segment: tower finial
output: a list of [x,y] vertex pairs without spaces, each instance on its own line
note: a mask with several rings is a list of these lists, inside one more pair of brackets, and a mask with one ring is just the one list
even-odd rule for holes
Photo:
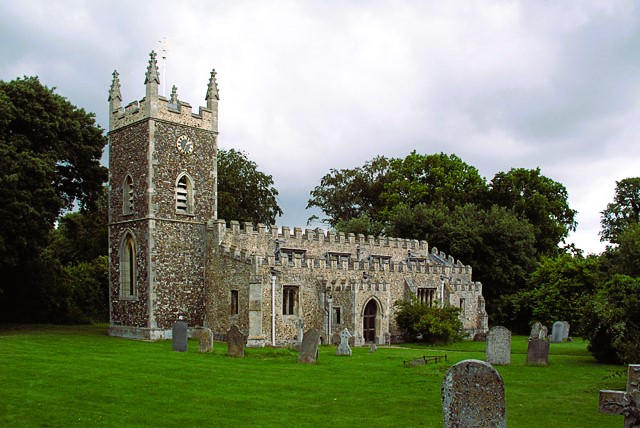
[[172,104],[178,104],[178,99],[177,88],[174,84],[172,87],[172,89],[169,103]]
[[112,101],[115,102],[116,100],[120,102],[122,101],[122,98],[120,90],[119,74],[118,73],[115,69],[112,75],[113,77],[109,93],[108,101]]
[[153,82],[157,84],[160,84],[159,74],[157,66],[156,52],[151,50],[149,63],[145,79],[145,84]]
[[218,87],[216,79],[216,72],[214,68],[211,72],[206,95],[205,100],[209,101],[218,100],[219,100],[219,96]]

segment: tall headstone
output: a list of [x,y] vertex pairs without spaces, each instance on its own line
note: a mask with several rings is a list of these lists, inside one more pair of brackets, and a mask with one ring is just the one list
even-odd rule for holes
[[625,415],[624,428],[636,428],[640,427],[640,412],[639,403],[635,400],[640,394],[640,365],[633,365],[629,364],[628,371],[627,387],[626,391],[601,390],[599,396],[599,412],[607,414]]
[[304,333],[302,342],[300,348],[298,360],[299,363],[315,364],[318,358],[318,349],[320,342],[320,336],[319,332],[315,329],[311,329]]
[[550,345],[548,341],[544,339],[535,338],[528,341],[528,348],[526,360],[526,364],[531,365],[548,365],[548,361],[549,349]]
[[336,355],[343,356],[352,356],[352,350],[349,344],[349,340],[352,336],[346,327],[340,334],[340,343],[337,348]]
[[539,334],[539,338],[542,339],[546,339],[548,335],[548,327],[544,326],[542,326],[542,328]]
[[176,351],[183,352],[187,352],[187,338],[188,326],[186,322],[179,320],[173,325],[172,330],[172,349]]
[[244,357],[244,349],[246,341],[246,337],[235,324],[228,330],[227,335],[228,355],[232,357],[237,357],[241,358]]
[[504,384],[500,375],[490,364],[477,360],[464,360],[451,367],[447,372],[442,383],[442,392],[444,428],[472,427],[506,428],[506,414]]
[[495,365],[510,365],[511,336],[511,332],[506,328],[502,326],[496,326],[491,328],[487,337],[486,346],[486,362]]
[[554,343],[561,343],[563,339],[563,337],[564,325],[562,321],[557,321],[553,324],[552,329],[551,342]]
[[532,324],[529,339],[538,339],[541,331],[542,331],[542,324],[537,321]]
[[564,340],[568,339],[569,335],[570,324],[566,321],[563,321],[563,340]]
[[210,328],[204,328],[199,330],[198,334],[199,348],[199,352],[204,353],[211,352],[214,345],[213,334]]

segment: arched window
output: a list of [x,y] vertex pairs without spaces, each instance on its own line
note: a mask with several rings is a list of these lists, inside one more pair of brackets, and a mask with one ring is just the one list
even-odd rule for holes
[[180,176],[176,184],[175,195],[176,193],[176,212],[180,214],[193,214],[194,209],[193,196],[194,191],[192,181],[188,175],[184,174]]
[[132,176],[128,175],[125,178],[123,185],[123,214],[128,215],[133,214],[134,202],[134,188]]
[[136,256],[136,246],[135,241],[131,233],[126,233],[123,238],[120,250],[120,297],[129,299],[137,297],[137,287]]

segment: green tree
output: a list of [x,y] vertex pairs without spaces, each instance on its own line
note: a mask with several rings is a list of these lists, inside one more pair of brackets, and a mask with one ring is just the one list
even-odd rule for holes
[[[37,315],[26,311],[38,311],[38,304],[60,295],[55,293],[65,288],[52,283],[47,275],[58,269],[52,258],[42,253],[48,242],[52,228],[61,214],[76,207],[87,210],[94,209],[108,171],[99,163],[106,140],[101,128],[96,125],[94,115],[74,106],[66,99],[40,83],[37,77],[26,77],[9,82],[0,81],[0,196],[3,200],[0,210],[0,272],[3,276],[4,295],[0,302],[0,312],[3,318],[10,313],[20,312],[28,318]],[[40,318],[45,311],[37,314]]]
[[618,243],[618,237],[627,227],[640,223],[640,177],[634,177],[625,179],[616,182],[614,201],[608,204],[606,209],[601,212],[601,220],[602,230],[600,234],[602,241],[608,241],[612,243]]
[[634,278],[623,275],[615,275],[598,289],[586,310],[583,324],[585,336],[590,342],[587,348],[598,361],[604,363],[633,363],[640,360],[640,278]]
[[[310,197],[306,208],[319,207],[328,217],[322,220],[334,228],[340,224],[339,230],[344,232],[362,229],[362,223],[349,226],[349,221],[365,216],[374,224],[380,225],[380,213],[386,207],[380,196],[389,180],[390,159],[380,156],[366,162],[362,167],[350,169],[333,169],[321,179],[320,185],[315,187],[310,193]],[[316,220],[317,216],[312,216],[309,221]],[[378,226],[372,226],[374,231]]]
[[564,241],[568,234],[576,228],[575,211],[570,208],[568,202],[568,193],[562,184],[542,175],[539,168],[534,169],[512,168],[509,172],[498,172],[491,181],[488,196],[489,204],[495,204],[511,210],[520,218],[527,220],[534,227],[535,247],[540,255],[554,255],[558,253],[558,244]]
[[562,253],[554,257],[543,256],[527,280],[527,288],[507,297],[508,302],[514,308],[512,314],[515,318],[508,321],[513,325],[518,326],[520,331],[525,332],[532,319],[550,327],[556,321],[561,320],[569,322],[574,333],[581,334],[584,330],[582,326],[585,309],[592,298],[596,289],[602,280],[599,258],[595,256],[584,257],[578,254]]
[[276,217],[283,213],[277,202],[278,191],[273,187],[273,177],[259,171],[256,163],[248,159],[247,155],[241,151],[220,149],[218,153],[218,217],[227,220],[233,220],[271,225],[276,223]]
[[385,202],[386,208],[390,209],[400,203],[413,207],[421,203],[430,205],[435,204],[442,204],[450,208],[468,203],[474,203],[483,199],[487,188],[486,181],[479,174],[476,168],[467,164],[455,155],[448,155],[444,153],[429,155],[422,155],[414,151],[403,159],[391,159],[390,181],[385,185],[381,198]]
[[406,341],[422,341],[428,343],[449,343],[461,340],[463,336],[463,325],[459,318],[460,313],[460,309],[455,307],[447,306],[442,307],[430,306],[420,303],[414,295],[408,300],[401,300],[394,302],[397,309],[396,316],[396,321]]

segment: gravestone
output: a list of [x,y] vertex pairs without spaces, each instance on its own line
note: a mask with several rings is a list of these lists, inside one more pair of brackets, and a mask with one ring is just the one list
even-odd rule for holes
[[198,332],[199,348],[199,352],[204,353],[212,351],[214,344],[214,340],[212,331],[208,328],[203,328]]
[[315,329],[311,329],[304,333],[302,342],[300,346],[300,350],[298,359],[298,363],[315,364],[318,358],[318,347],[320,343],[320,336],[319,332]]
[[186,322],[179,320],[173,325],[172,330],[172,349],[176,351],[183,352],[187,352],[187,336],[188,326]]
[[536,339],[540,338],[540,333],[542,329],[542,325],[541,323],[536,321],[532,324],[529,339]]
[[557,321],[553,324],[552,329],[551,342],[554,343],[561,343],[563,338],[563,334],[564,326],[563,322],[559,321]]
[[600,390],[599,399],[599,412],[607,414],[624,415],[624,428],[640,427],[640,403],[636,401],[636,397],[639,397],[640,391],[640,365],[632,365],[630,364],[628,368],[627,391]]
[[422,366],[426,365],[426,360],[423,358],[415,358],[413,359],[412,359],[410,364],[414,367],[417,366]]
[[548,365],[548,358],[550,345],[548,341],[544,339],[535,338],[528,341],[528,348],[526,360],[526,364],[531,365]]
[[568,339],[569,335],[570,324],[568,322],[564,321],[563,322],[563,340],[564,340]]
[[506,414],[504,384],[500,375],[490,364],[477,360],[464,360],[451,367],[447,372],[442,383],[442,395],[444,428],[472,427],[506,428]]
[[368,352],[373,353],[377,352],[377,345],[374,343],[373,342],[370,346],[370,351]]
[[511,333],[508,329],[502,326],[496,326],[491,328],[487,337],[486,346],[486,362],[496,365],[510,365]]
[[349,340],[352,336],[346,327],[340,334],[340,343],[336,351],[336,355],[343,356],[352,356],[352,350],[349,344]]
[[246,340],[246,336],[241,332],[237,325],[233,324],[227,333],[228,356],[235,357],[244,358],[244,349]]
[[548,329],[546,326],[542,326],[542,328],[539,334],[539,338],[542,339],[546,339],[548,335]]

